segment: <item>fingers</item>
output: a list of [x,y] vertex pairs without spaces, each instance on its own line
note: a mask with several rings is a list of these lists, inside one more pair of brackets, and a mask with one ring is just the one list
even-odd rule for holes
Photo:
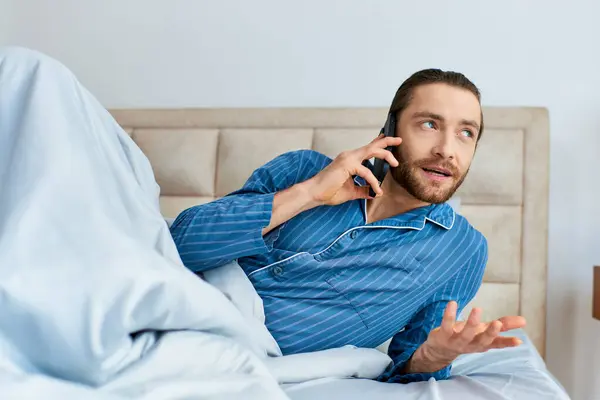
[[400,164],[391,152],[385,149],[377,148],[373,148],[371,153],[368,154],[367,158],[376,157],[381,159],[385,159],[391,166],[396,167]]
[[355,184],[354,189],[355,192],[354,199],[372,199],[372,197],[370,194],[370,186],[356,186]]
[[479,348],[483,350],[487,350],[498,336],[501,331],[502,327],[502,323],[499,321],[492,321],[488,326],[485,331],[482,332],[477,335],[474,341],[475,345],[479,347]]
[[457,303],[454,301],[450,301],[447,305],[443,316],[441,326],[441,330],[448,336],[452,336],[454,333],[454,325],[456,321]]
[[379,147],[384,148],[390,146],[396,146],[402,143],[402,138],[394,136],[390,136],[386,137],[383,133],[381,133],[369,143],[374,144]]
[[464,325],[462,330],[455,330],[456,332],[452,340],[453,344],[459,352],[469,351],[473,346],[473,341],[478,332],[480,324],[481,309],[477,308],[473,308],[470,313],[469,317]]
[[[386,160],[389,165],[396,167],[400,164],[391,152],[385,148],[389,146],[395,146],[401,143],[403,139],[396,137],[384,137],[381,134],[368,145],[358,149],[350,151],[342,151],[336,158],[337,164],[342,166],[352,174],[356,174],[362,177],[370,183],[376,193],[378,193],[378,183],[372,173],[367,173],[365,167],[362,165],[364,161],[374,157]],[[363,167],[356,167],[357,162]],[[371,181],[368,177],[372,177]],[[383,193],[379,190],[379,194]]]
[[519,345],[523,344],[521,340],[515,337],[511,337],[497,336],[493,341],[488,347],[490,349],[499,349],[519,346]]
[[[382,195],[383,192],[381,188],[377,179],[369,169],[362,165],[359,165],[356,171],[357,175],[361,176],[373,189],[376,195]],[[368,187],[367,190],[367,197],[368,195]]]
[[509,330],[523,328],[526,324],[526,319],[520,316],[506,316],[499,319],[503,326],[502,331],[507,331]]
[[477,308],[473,308],[470,313],[469,317],[464,327],[460,333],[460,341],[466,343],[470,343],[478,332],[477,331],[480,325],[481,309]]
[[504,317],[489,323],[485,323],[481,322],[482,310],[479,308],[472,309],[467,320],[456,322],[457,304],[454,300],[447,305],[443,315],[441,325],[432,332],[431,341],[448,352],[459,354],[485,352],[491,349],[500,349],[513,347],[523,344],[521,340],[515,337],[500,336],[501,332],[512,329],[524,326],[526,320],[521,317]]
[[373,139],[370,143],[374,143],[384,137],[384,133],[380,133],[377,137]]
[[363,159],[367,159],[371,157],[375,149],[384,149],[388,147],[392,147],[400,145],[402,142],[402,138],[393,136],[386,137],[381,134],[369,144],[361,148],[363,156]]

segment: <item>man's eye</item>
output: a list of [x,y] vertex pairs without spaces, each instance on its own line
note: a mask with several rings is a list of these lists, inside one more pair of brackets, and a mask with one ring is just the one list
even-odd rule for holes
[[472,132],[472,131],[466,129],[461,132],[461,133],[468,137],[472,137],[475,135]]
[[424,127],[428,129],[435,129],[435,126],[433,122],[431,121],[427,121],[422,124],[423,126]]

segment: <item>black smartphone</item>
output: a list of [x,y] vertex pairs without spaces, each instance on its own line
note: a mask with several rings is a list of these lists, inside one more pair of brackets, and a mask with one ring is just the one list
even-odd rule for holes
[[[381,185],[389,169],[389,163],[384,159],[375,158],[373,164],[368,160],[362,163],[369,168],[379,183]],[[396,128],[396,117],[394,113],[388,113],[387,119],[383,128],[381,129],[380,134],[383,133],[385,137],[395,136]],[[371,197],[375,197],[375,192],[371,186],[369,192]],[[393,146],[388,146],[385,150],[392,151]]]

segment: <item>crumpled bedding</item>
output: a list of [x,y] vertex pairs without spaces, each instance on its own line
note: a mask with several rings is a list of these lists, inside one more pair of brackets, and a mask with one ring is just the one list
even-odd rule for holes
[[[515,348],[489,351],[485,353],[469,354],[459,357],[453,365],[452,376],[449,380],[395,384],[373,381],[391,361],[387,355],[373,349],[357,349],[351,346],[318,352],[278,357],[278,348],[273,348],[265,363],[289,396],[295,400],[363,400],[367,398],[379,399],[428,400],[469,400],[473,399],[506,400],[564,400],[569,398],[564,389],[549,371],[523,328],[501,333],[520,338],[524,344]],[[220,268],[204,273],[204,279],[225,294],[257,328],[256,335],[270,336],[264,327],[264,316],[261,300],[239,265],[233,262]]]
[[[0,399],[52,398],[69,399],[191,399],[279,399],[288,398],[278,383],[285,381],[296,382],[304,380],[278,361],[269,366],[267,359],[277,356],[278,347],[264,326],[249,318],[220,289],[199,278],[183,266],[158,205],[159,190],[147,158],[108,113],[63,65],[43,54],[19,48],[1,48],[0,53],[0,261]],[[387,364],[386,356],[371,349],[376,365]],[[335,353],[362,354],[364,350],[342,348]],[[306,377],[318,377],[312,367]],[[305,356],[300,356],[295,363],[300,366]]]
[[220,291],[198,278],[183,266],[158,205],[158,189],[148,160],[115,121],[64,66],[44,55],[20,48],[0,49],[0,246],[0,399],[55,398],[219,399],[223,398],[282,399],[287,397],[261,360],[262,350],[249,334],[244,317]]
[[224,294],[240,311],[248,323],[248,331],[264,351],[264,362],[274,378],[281,384],[300,383],[325,378],[354,378],[373,379],[379,376],[391,362],[391,357],[375,349],[347,346],[319,351],[283,356],[276,342],[265,326],[265,318],[262,300],[237,262],[232,262],[215,269],[203,272],[203,279]]
[[[198,278],[183,266],[159,208],[157,186],[149,162],[127,134],[64,66],[45,55],[19,48],[1,48],[0,53],[0,271],[0,399],[138,399],[142,400],[335,398],[374,397],[423,392],[421,399],[454,398],[435,396],[454,383],[430,382],[412,385],[385,384],[372,381],[391,362],[388,356],[374,349],[343,348],[284,357],[264,325],[264,315],[260,299],[234,262]],[[499,373],[478,368],[466,374],[471,385],[457,386],[455,393],[485,384]],[[522,369],[511,375],[510,365],[500,374],[504,380],[522,381]]]
[[500,350],[492,350],[485,353],[464,355],[458,358],[453,365],[451,379],[440,381],[417,382],[406,385],[390,384],[364,379],[323,378],[296,384],[282,385],[292,400],[364,400],[365,398],[383,400],[482,400],[568,400],[569,396],[560,384],[547,369],[532,343],[523,330],[519,329],[502,334],[520,337],[524,344],[515,348]]

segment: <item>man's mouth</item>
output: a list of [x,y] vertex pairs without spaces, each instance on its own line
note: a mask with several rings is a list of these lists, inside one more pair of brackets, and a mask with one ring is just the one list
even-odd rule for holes
[[451,177],[452,173],[448,170],[443,168],[437,167],[422,167],[422,169],[426,172],[435,176],[444,177]]

